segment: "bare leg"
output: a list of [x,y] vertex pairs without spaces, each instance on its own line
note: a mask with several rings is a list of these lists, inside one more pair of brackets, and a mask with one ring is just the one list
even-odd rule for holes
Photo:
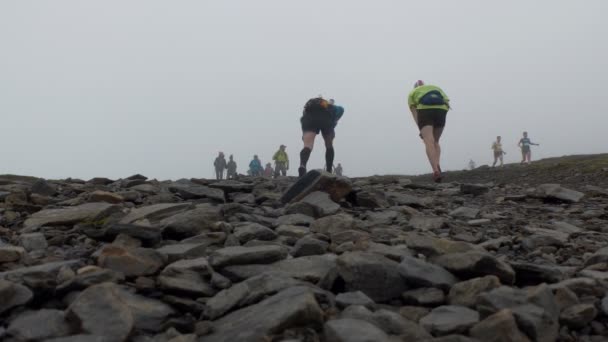
[[331,174],[332,170],[335,153],[333,145],[334,134],[326,134],[328,135],[323,135],[324,143],[325,141],[326,153],[325,157],[326,165],[326,171],[330,172]]
[[500,166],[502,167],[504,164],[503,159],[503,155],[501,154],[499,158],[500,160]]
[[425,145],[427,156],[433,172],[438,172],[438,155],[436,147],[438,145],[435,139],[432,126],[424,126],[420,131]]

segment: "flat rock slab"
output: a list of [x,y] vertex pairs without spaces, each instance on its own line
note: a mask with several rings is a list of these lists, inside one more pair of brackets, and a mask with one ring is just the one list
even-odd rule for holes
[[214,267],[220,268],[233,265],[264,264],[269,264],[286,258],[288,253],[284,247],[272,245],[267,245],[263,246],[243,247],[242,246],[228,247],[217,250],[210,255],[210,264]]
[[410,285],[416,287],[437,287],[446,290],[459,281],[452,273],[441,267],[411,256],[404,256],[399,266],[399,271],[405,282]]
[[221,203],[225,203],[225,195],[224,191],[216,188],[211,188],[206,186],[183,182],[178,181],[169,186],[169,191],[178,194],[182,198],[186,200],[194,199],[207,198]]
[[344,318],[345,319],[340,319],[328,321],[325,325],[324,332],[325,341],[340,342],[389,342],[390,340],[387,334],[374,325],[363,320]]
[[120,207],[109,203],[88,203],[77,206],[58,209],[45,209],[31,215],[24,223],[24,228],[45,226],[70,225],[86,221],[94,221],[102,219],[120,210]]
[[513,284],[515,280],[515,272],[510,265],[496,258],[489,254],[477,252],[468,252],[466,253],[453,253],[437,257],[434,262],[456,275],[462,278],[472,278],[487,275],[495,275],[505,284]]
[[12,321],[7,329],[7,333],[18,340],[41,340],[50,338],[68,336],[72,331],[72,329],[66,320],[64,312],[60,310],[46,309],[40,309],[42,310],[25,312]]
[[286,327],[303,326],[320,329],[323,323],[323,313],[317,302],[313,291],[305,287],[292,287],[266,299],[259,303],[236,311],[218,320],[213,323],[213,333],[200,340],[207,342],[243,341],[262,341],[265,336],[282,332]]
[[338,202],[352,191],[352,184],[349,179],[343,177],[339,177],[323,171],[314,170],[309,172],[290,187],[282,196],[280,200],[285,204],[299,201],[314,191],[322,191],[328,193],[333,201]]
[[554,200],[561,201],[569,203],[577,203],[584,197],[584,193],[569,189],[565,188],[558,184],[544,184],[537,187],[535,195],[548,200]]
[[445,335],[465,332],[474,325],[479,322],[479,313],[466,307],[456,306],[441,306],[431,311],[431,313],[420,320],[420,324],[428,331],[435,335]]
[[33,293],[26,287],[22,285],[0,279],[0,315],[14,307],[26,304],[33,298]]
[[187,209],[191,207],[191,203],[162,203],[146,206],[131,210],[131,212],[123,218],[121,219],[120,223],[125,224],[133,223],[140,220],[147,219],[151,221],[159,221],[167,217],[174,215]]

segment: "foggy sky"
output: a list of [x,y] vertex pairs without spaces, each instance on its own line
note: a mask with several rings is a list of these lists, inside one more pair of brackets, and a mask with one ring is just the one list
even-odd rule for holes
[[[0,2],[0,113],[1,122],[0,172],[52,178],[126,177],[137,172],[153,178],[212,177],[213,161],[218,151],[235,155],[241,173],[255,153],[266,163],[281,143],[286,144],[293,164],[290,174],[295,174],[302,145],[299,119],[305,102],[319,93],[345,107],[346,113],[337,128],[336,163],[341,162],[347,175],[414,174],[430,171],[419,135],[407,107],[407,96],[417,79],[443,87],[452,105],[443,139],[443,169],[463,169],[471,157],[477,164],[492,163],[491,142],[501,134],[509,163],[521,158],[516,145],[524,129],[542,146],[533,149],[533,158],[586,153],[607,152],[608,103],[606,97],[608,78],[608,50],[606,46],[608,2],[604,0],[567,1],[563,0],[509,1],[465,0],[454,1],[356,0],[325,1],[247,0],[197,1],[115,0],[93,1],[71,0],[5,0]],[[321,168],[324,163],[324,146],[319,136],[308,168]]]

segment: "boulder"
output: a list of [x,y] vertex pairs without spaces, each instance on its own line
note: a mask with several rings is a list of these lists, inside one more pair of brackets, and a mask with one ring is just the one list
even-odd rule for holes
[[410,256],[404,256],[399,266],[399,271],[401,276],[410,287],[436,287],[446,290],[458,282],[458,279],[448,271],[438,266]]
[[42,310],[24,312],[11,322],[8,327],[7,333],[17,340],[23,340],[27,341],[36,340],[42,340],[51,338],[67,336],[72,332],[72,328],[65,319],[64,311],[51,309],[40,309]]
[[466,307],[458,306],[441,306],[434,309],[426,316],[420,320],[420,324],[428,331],[434,335],[445,335],[459,333],[464,333],[469,330],[472,326],[479,322],[479,313]]
[[465,253],[453,253],[440,256],[434,259],[434,262],[461,278],[468,279],[480,276],[491,275],[497,276],[503,284],[513,284],[515,280],[515,273],[511,266],[487,253],[475,252],[467,252]]
[[90,221],[91,222],[102,220],[112,214],[120,211],[120,207],[109,203],[88,203],[76,206],[58,209],[45,209],[31,215],[24,223],[24,227],[29,228],[33,227],[48,226],[71,225],[82,222]]
[[15,307],[29,303],[33,297],[33,293],[26,287],[22,285],[0,279],[0,315]]
[[157,273],[167,262],[167,257],[153,249],[143,248],[132,248],[114,245],[106,245],[100,250],[97,262],[98,266],[123,273],[126,277],[149,275]]

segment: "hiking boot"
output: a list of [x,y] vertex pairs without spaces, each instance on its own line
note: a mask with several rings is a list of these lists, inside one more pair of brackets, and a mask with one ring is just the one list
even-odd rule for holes
[[305,167],[304,166],[300,166],[298,169],[298,174],[300,179],[301,178],[305,175],[306,175],[307,172]]

